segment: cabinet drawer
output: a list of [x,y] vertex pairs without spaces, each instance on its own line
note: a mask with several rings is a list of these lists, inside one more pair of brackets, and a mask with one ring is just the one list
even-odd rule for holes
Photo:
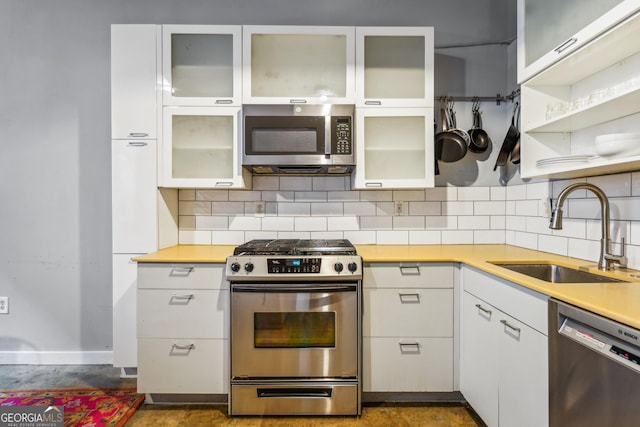
[[363,330],[364,336],[389,337],[411,336],[416,337],[453,337],[453,289],[364,289],[364,319]]
[[364,354],[363,367],[363,391],[368,392],[385,392],[440,391],[453,391],[453,338],[364,338],[363,343]]
[[140,263],[138,266],[138,288],[190,289],[226,289],[228,286],[225,276],[224,264],[176,263]]
[[366,288],[410,288],[414,287],[427,288],[452,288],[454,281],[454,266],[450,263],[371,263],[364,266],[363,273],[363,286]]
[[210,339],[138,339],[138,370],[137,388],[139,393],[227,393],[228,389],[228,340]]
[[547,305],[548,297],[538,292],[469,267],[463,267],[463,284],[464,290],[492,305],[502,311],[546,335],[548,334],[547,327]]
[[138,315],[137,322],[138,338],[166,338],[179,337],[202,338],[228,338],[227,314],[228,310],[229,292],[224,290],[185,290],[143,289],[138,291]]

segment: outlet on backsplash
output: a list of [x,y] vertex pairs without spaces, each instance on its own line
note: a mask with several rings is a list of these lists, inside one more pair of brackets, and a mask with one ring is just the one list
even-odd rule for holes
[[396,201],[395,203],[395,207],[394,211],[395,215],[403,216],[408,214],[408,202],[404,201]]
[[265,211],[266,207],[264,201],[258,201],[255,203],[254,212],[254,216],[257,217],[264,217],[265,215]]

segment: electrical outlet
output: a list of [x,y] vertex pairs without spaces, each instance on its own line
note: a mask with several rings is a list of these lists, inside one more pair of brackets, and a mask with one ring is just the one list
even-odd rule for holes
[[540,215],[548,219],[551,215],[551,206],[550,199],[544,198],[543,198],[539,200],[540,205],[539,206],[539,215]]
[[257,201],[255,204],[254,212],[254,216],[257,217],[264,217],[266,212],[266,206],[264,201]]
[[400,201],[395,201],[395,206],[394,211],[395,209],[395,215],[399,215],[402,216],[407,215],[408,207],[408,202]]
[[5,297],[7,296],[3,297],[0,297],[0,314],[8,314],[9,312],[9,297]]

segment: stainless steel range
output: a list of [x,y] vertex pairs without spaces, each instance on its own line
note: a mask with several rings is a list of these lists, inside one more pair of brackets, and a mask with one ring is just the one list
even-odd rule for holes
[[236,248],[233,255],[227,258],[226,273],[231,285],[231,354],[229,415],[361,415],[362,296],[361,292],[362,260],[349,240],[280,240],[252,240]]

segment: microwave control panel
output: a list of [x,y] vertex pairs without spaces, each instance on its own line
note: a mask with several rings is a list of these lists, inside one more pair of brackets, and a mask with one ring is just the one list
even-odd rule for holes
[[352,155],[352,117],[348,116],[331,116],[331,154],[335,154],[339,155],[341,154]]

